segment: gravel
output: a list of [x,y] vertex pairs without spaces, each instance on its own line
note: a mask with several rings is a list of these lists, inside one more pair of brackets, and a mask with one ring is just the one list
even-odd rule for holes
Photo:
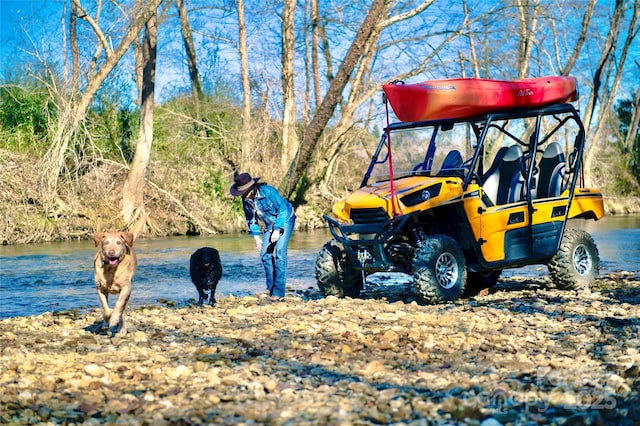
[[129,334],[121,337],[93,331],[100,320],[100,311],[69,311],[0,320],[0,424],[88,424],[175,425],[181,424],[358,425],[393,424],[446,425],[631,425],[640,423],[640,306],[640,274],[622,271],[602,277],[590,294],[555,290],[546,278],[510,278],[501,280],[496,288],[451,304],[421,306],[408,286],[374,285],[358,299],[321,298],[315,290],[288,294],[284,302],[255,297],[221,297],[215,307],[177,306],[170,301],[128,311]]

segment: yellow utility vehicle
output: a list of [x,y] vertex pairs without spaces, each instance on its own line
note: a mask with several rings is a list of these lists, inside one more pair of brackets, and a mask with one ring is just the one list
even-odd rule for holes
[[590,287],[599,273],[599,254],[593,238],[582,229],[569,226],[576,219],[599,220],[604,214],[602,194],[598,189],[585,188],[582,166],[586,130],[573,104],[556,104],[544,107],[487,114],[479,117],[390,124],[384,131],[359,188],[348,197],[333,206],[332,216],[325,215],[333,239],[326,243],[316,259],[316,277],[319,288],[324,295],[357,297],[360,293],[368,275],[378,272],[400,272],[411,275],[418,295],[428,304],[459,299],[467,289],[492,287],[497,282],[503,270],[535,264],[547,265],[552,281],[560,289],[578,289]]

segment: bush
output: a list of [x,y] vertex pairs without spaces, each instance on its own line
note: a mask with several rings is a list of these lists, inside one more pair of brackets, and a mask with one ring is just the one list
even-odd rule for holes
[[56,117],[57,109],[45,89],[36,85],[27,86],[11,85],[0,86],[0,130],[3,135],[0,142],[4,148],[21,152],[33,149],[40,150],[47,146],[40,146],[47,136],[50,124]]

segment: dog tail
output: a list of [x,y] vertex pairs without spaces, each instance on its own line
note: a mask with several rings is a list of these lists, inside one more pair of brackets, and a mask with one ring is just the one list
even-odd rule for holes
[[129,232],[133,234],[133,238],[134,240],[139,236],[148,220],[149,214],[148,212],[144,211],[139,214],[139,215],[137,220],[131,228]]

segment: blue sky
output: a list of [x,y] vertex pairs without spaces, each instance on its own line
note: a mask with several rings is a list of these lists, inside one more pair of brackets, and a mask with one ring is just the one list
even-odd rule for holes
[[[44,62],[51,64],[61,60],[62,26],[62,9],[70,0],[0,0],[0,83],[14,72],[21,72],[25,69],[20,65],[27,59],[39,64]],[[171,46],[173,54],[159,58],[158,86],[157,95],[161,92],[160,88],[166,86],[173,90],[177,86],[188,87],[188,79],[183,57],[179,46]],[[263,43],[253,46],[254,52],[252,67],[256,74],[267,75],[272,68],[271,63],[273,57],[262,53],[261,48],[271,49],[272,45]],[[623,88],[625,97],[636,87],[637,68],[629,61],[625,69],[626,73]],[[205,50],[199,59],[201,71],[211,68],[213,78],[217,75],[211,63],[211,52]],[[160,44],[164,43],[164,47],[176,42],[175,33],[165,30],[160,33]],[[614,0],[600,0],[597,4],[597,10],[601,15],[611,11]],[[200,17],[196,14],[192,17],[194,26],[206,26],[210,17]],[[640,43],[634,43],[630,56],[632,60],[638,57]],[[218,66],[225,68],[233,67],[238,62],[234,58]],[[194,4],[201,2],[206,5],[210,0],[189,0]],[[38,52],[39,58],[32,58],[30,52]],[[593,61],[585,51],[583,58]],[[215,29],[210,29],[210,33],[216,33]],[[224,42],[218,46],[224,48]],[[86,24],[81,27],[86,29]]]
[[[35,50],[29,39],[35,43],[40,43],[47,38],[32,32],[41,29],[50,31],[52,27],[50,20],[60,21],[61,2],[53,0],[0,0],[0,64],[0,76],[8,65],[11,69],[11,62],[25,52],[31,52]],[[59,28],[59,25],[53,25],[54,28]]]

